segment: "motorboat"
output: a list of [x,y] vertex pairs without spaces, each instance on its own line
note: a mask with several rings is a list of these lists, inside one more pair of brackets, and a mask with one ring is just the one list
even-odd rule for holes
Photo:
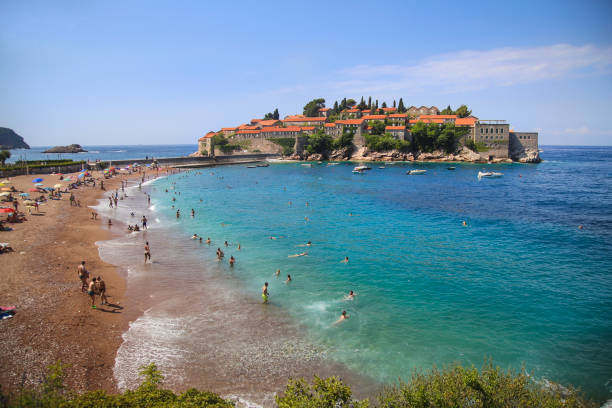
[[256,167],[268,167],[270,166],[269,163],[265,163],[261,164],[257,164]]
[[455,167],[451,167],[453,166],[449,167],[448,166],[447,170],[454,170],[457,168]]
[[369,170],[372,168],[366,165],[359,165],[361,166],[357,166],[352,170],[361,171]]
[[331,163],[327,163],[327,166],[335,166],[340,164],[341,163],[333,162]]
[[478,175],[478,177],[479,179],[484,178],[498,178],[503,176],[503,173],[497,172],[480,172],[479,170]]
[[387,167],[384,166],[380,166],[379,169],[384,169]]
[[301,166],[308,167],[312,167],[312,164],[310,163],[304,163],[302,164],[301,165]]
[[254,165],[251,165],[247,166],[247,168],[255,168],[258,166]]
[[427,170],[413,169],[406,172],[408,173],[405,174],[412,175],[422,175],[426,174]]
[[364,174],[364,170],[360,170],[354,169],[353,168],[352,173],[357,174]]

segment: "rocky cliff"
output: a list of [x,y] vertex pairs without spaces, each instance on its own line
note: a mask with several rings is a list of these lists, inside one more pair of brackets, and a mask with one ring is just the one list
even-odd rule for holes
[[30,149],[30,146],[24,141],[23,137],[20,136],[11,129],[9,128],[0,127],[0,149]]

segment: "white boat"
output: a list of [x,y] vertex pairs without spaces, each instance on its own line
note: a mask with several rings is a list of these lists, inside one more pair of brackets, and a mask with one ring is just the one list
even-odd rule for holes
[[370,170],[371,168],[371,167],[364,165],[359,165],[361,166],[356,166],[353,170],[359,171]]
[[332,163],[327,163],[328,168],[330,166],[335,166],[340,164],[341,163],[334,162]]
[[498,178],[503,176],[503,173],[497,172],[480,172],[479,170],[478,177],[479,179],[484,178]]
[[406,172],[408,173],[405,174],[412,175],[422,175],[426,174],[426,170],[413,169]]
[[308,167],[312,167],[312,164],[310,163],[303,163],[305,164],[301,164],[301,166]]
[[352,173],[357,174],[364,174],[364,171],[362,170],[358,170],[354,169],[353,171],[352,169]]

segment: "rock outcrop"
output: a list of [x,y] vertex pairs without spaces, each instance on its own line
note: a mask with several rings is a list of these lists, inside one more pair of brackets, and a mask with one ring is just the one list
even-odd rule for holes
[[521,163],[538,163],[542,161],[539,155],[539,151],[535,149],[522,149],[517,152],[512,152],[512,160],[517,161]]
[[20,136],[11,129],[9,128],[0,127],[0,149],[30,149],[30,146],[24,141],[23,137]]
[[78,144],[70,144],[72,145],[64,146],[57,146],[50,149],[44,151],[43,153],[74,153],[87,152],[87,150],[85,150]]

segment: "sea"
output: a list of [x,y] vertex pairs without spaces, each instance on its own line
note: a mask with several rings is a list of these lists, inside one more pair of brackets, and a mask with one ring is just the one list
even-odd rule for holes
[[[371,169],[359,175],[351,172],[356,163],[273,163],[268,167],[251,168],[243,164],[183,171],[155,178],[152,172],[142,186],[130,185],[116,210],[108,207],[106,198],[96,207],[103,218],[113,218],[116,238],[98,243],[102,258],[121,267],[128,281],[129,326],[117,355],[114,373],[121,389],[137,386],[139,366],[155,361],[174,389],[208,388],[252,406],[271,406],[289,377],[338,374],[363,396],[374,395],[381,385],[407,380],[415,373],[456,364],[479,367],[490,362],[506,370],[526,370],[536,381],[572,384],[600,403],[612,398],[612,147],[542,146],[542,164],[369,163]],[[135,224],[145,214],[150,226],[145,232],[125,233],[126,224]],[[143,243],[150,242],[153,262],[143,263]],[[264,306],[260,292],[265,281],[269,283],[270,303]],[[121,156],[143,152],[145,148],[123,146]],[[479,171],[502,172],[499,178],[477,178]],[[173,148],[159,147],[144,154],[159,157]],[[406,175],[409,169],[426,169],[424,175]],[[350,319],[337,322],[344,310]],[[226,254],[218,261],[217,248]],[[355,298],[345,298],[352,289]]]

